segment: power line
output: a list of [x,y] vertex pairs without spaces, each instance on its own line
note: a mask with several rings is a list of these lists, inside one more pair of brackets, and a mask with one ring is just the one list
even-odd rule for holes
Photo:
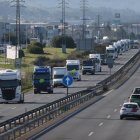
[[66,0],[61,0],[61,3],[59,3],[61,8],[62,8],[62,14],[61,27],[62,33],[61,31],[62,39],[62,52],[65,53],[66,53],[66,42],[65,38],[66,34],[65,26],[66,22],[65,23],[66,11],[66,5],[68,5],[68,2],[67,4]]
[[[12,5],[12,7],[16,7],[16,48],[15,52],[16,50],[15,56],[16,54],[15,59],[15,68],[16,66],[16,58],[18,58],[17,53],[17,51],[18,53],[20,49],[21,51],[21,47],[20,32],[20,15],[21,7],[23,7],[25,6],[21,4],[25,2],[24,0],[12,0],[11,3],[15,3],[16,4]],[[21,59],[20,57],[20,61],[19,59],[20,63],[19,67],[21,67]]]
[[83,18],[82,17],[83,22],[82,29],[82,39],[84,42],[85,50],[86,48],[86,22],[88,19],[86,17],[86,12],[88,7],[87,6],[88,0],[81,0],[81,6]]

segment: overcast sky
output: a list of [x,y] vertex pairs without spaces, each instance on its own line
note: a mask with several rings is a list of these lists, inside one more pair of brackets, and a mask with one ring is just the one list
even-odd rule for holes
[[[87,0],[88,6],[95,7],[107,7],[115,9],[130,9],[140,12],[140,0]],[[30,5],[38,7],[42,8],[41,7],[45,8],[43,7],[58,7],[61,2],[63,1],[61,0],[25,0],[25,5]],[[79,8],[81,4],[80,5],[80,1],[83,1],[81,0],[66,0],[64,1],[68,1],[69,5],[69,7],[77,7]],[[4,1],[5,0],[0,0],[0,1]]]

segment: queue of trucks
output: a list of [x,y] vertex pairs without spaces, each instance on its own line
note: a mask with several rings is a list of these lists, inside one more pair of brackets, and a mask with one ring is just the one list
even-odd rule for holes
[[[122,55],[122,53],[130,49],[137,48],[138,48],[138,44],[139,45],[137,41],[133,42],[127,39],[128,40],[120,40],[112,44],[107,46],[103,45],[99,45],[99,46],[95,48],[96,52],[89,54],[88,58],[82,61],[82,64],[79,59],[71,60],[66,60],[66,62],[65,66],[61,67],[55,67],[51,68],[50,66],[38,66],[34,67],[32,76],[32,80],[33,90],[34,94],[45,92],[49,93],[53,93],[54,86],[55,87],[59,86],[66,87],[63,83],[63,77],[66,75],[71,75],[74,80],[81,81],[82,79],[82,75],[89,74],[93,75],[97,72],[101,72],[102,70],[102,64],[107,64],[107,58],[109,57],[113,59],[114,60],[119,56],[117,55]],[[18,70],[5,69],[7,70],[0,70],[0,102],[6,103],[10,102],[14,102],[23,103],[24,101],[24,95],[21,90],[21,72]]]

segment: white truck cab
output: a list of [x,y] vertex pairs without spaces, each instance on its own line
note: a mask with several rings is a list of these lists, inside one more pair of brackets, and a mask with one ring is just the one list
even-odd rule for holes
[[115,48],[111,45],[110,45],[106,47],[106,51],[107,57],[109,57],[113,59],[114,61],[116,57]]
[[117,42],[118,54],[118,55],[122,55],[123,49],[122,51],[121,41],[120,40],[118,41]]
[[95,63],[95,72],[101,72],[102,71],[101,64],[101,58],[100,54],[89,54],[89,59],[92,59]]
[[10,103],[14,102],[23,103],[24,101],[24,94],[21,93],[21,75],[19,70],[5,69],[7,70],[0,70],[0,103],[6,103],[10,102]]
[[81,77],[80,66],[80,60],[66,60],[66,62],[67,74],[71,75],[73,78],[74,79],[80,81],[81,81]]
[[53,67],[53,87],[59,86],[63,85],[61,86],[64,86],[62,81],[64,76],[67,74],[67,70],[66,67]]
[[114,41],[113,46],[115,49],[115,58],[118,58],[118,49],[117,42],[115,42]]

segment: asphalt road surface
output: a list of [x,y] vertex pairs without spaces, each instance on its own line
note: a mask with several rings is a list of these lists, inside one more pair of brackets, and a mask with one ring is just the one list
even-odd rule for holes
[[[6,120],[16,116],[33,109],[43,105],[61,98],[66,96],[66,88],[55,88],[54,90],[54,94],[33,94],[33,91],[31,91],[26,94],[25,95],[25,103],[23,104],[0,104],[0,122],[2,122]],[[82,81],[78,81],[73,83],[72,87],[69,88],[69,94],[76,93],[74,92],[80,91],[87,88],[87,87],[94,86],[95,84],[109,76],[110,74],[108,66],[105,66],[105,64],[102,68],[102,72],[98,72],[94,75],[82,75]],[[128,51],[119,56],[115,62],[114,66],[112,69],[112,73],[114,73],[116,71],[128,61],[138,50],[136,49],[132,49]]]
[[44,139],[51,140],[140,140],[140,120],[132,118],[121,120],[119,118],[119,111],[122,104],[127,101],[134,87],[139,87],[140,85],[140,67],[131,78],[119,88],[114,90],[112,90],[105,94],[102,99],[76,115],[52,130],[48,132],[39,138],[37,139],[40,140],[46,140]]

